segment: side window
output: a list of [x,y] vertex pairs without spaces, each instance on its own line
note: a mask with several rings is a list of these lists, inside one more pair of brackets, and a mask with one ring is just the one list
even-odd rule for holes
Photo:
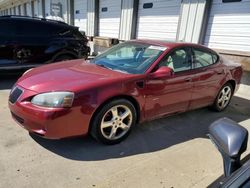
[[[20,24],[20,27],[16,26],[18,29],[15,30],[15,34],[21,36],[38,37],[47,37],[53,35],[54,30],[54,26],[51,24],[29,20],[24,20],[26,21],[22,21],[18,24]],[[33,29],[34,27],[35,29],[35,30]]]
[[3,36],[12,36],[14,28],[14,24],[12,22],[5,20],[7,21],[3,20],[5,21],[0,21],[1,28],[0,31],[0,35]]
[[191,69],[191,64],[190,57],[189,57],[187,49],[177,49],[168,55],[160,62],[159,67],[163,66],[167,66],[173,69],[175,73],[176,72],[179,72],[189,70]]
[[214,55],[208,52],[203,51],[198,49],[193,49],[193,56],[194,68],[199,68],[208,66],[213,64],[217,61],[217,57]]

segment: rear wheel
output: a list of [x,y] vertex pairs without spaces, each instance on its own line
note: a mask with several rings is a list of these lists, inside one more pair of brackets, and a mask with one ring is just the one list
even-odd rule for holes
[[91,131],[91,135],[97,140],[105,144],[116,144],[120,142],[126,138],[129,134],[131,130],[131,128],[135,125],[136,121],[136,112],[135,108],[131,102],[127,100],[123,99],[119,99],[110,102],[103,106],[98,112],[95,116],[92,122]]
[[233,88],[231,84],[229,83],[228,83],[224,85],[219,92],[216,98],[212,107],[214,110],[218,111],[222,111],[227,108],[227,107],[229,104],[233,94]]

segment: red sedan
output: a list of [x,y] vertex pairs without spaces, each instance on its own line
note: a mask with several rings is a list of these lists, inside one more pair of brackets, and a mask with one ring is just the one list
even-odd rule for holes
[[228,105],[233,94],[238,88],[242,74],[242,69],[240,65],[227,61],[212,50],[200,45],[184,43],[172,43],[166,42],[134,40],[117,45],[90,61],[76,60],[48,65],[28,71],[17,81],[10,94],[9,101],[9,107],[13,118],[23,127],[29,131],[43,137],[55,139],[91,134],[94,138],[103,143],[108,144],[118,143],[127,137],[135,124],[164,116],[198,108],[209,106],[218,111],[224,110]]

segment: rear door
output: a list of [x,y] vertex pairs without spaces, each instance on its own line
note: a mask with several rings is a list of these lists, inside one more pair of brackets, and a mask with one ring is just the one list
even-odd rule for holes
[[14,27],[13,27],[14,25],[11,20],[0,20],[1,29],[0,30],[0,68],[3,67],[1,68],[8,66],[15,66],[17,63],[16,59],[15,59],[13,51],[14,45],[13,33]]
[[218,56],[212,52],[202,48],[192,48],[193,66],[192,70],[194,75],[193,80],[194,84],[194,88],[190,105],[189,109],[193,109],[205,106],[210,105],[212,104],[221,86],[221,82],[225,77],[225,72],[223,67],[219,62]]
[[19,44],[15,47],[14,52],[15,56],[20,64],[26,65],[29,64],[37,64],[44,63],[48,60],[46,57],[46,50],[53,36],[53,26],[52,26],[48,23],[37,21],[27,19],[27,20],[20,22],[17,21],[16,26],[15,34],[16,42]]

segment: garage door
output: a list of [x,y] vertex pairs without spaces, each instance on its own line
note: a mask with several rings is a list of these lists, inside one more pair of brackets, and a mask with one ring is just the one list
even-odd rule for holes
[[239,2],[232,2],[222,3],[222,0],[214,0],[212,4],[211,11],[208,23],[205,40],[205,45],[206,45],[212,48],[219,49],[229,50],[246,51],[250,51],[250,0],[243,0]]
[[26,6],[27,16],[33,16],[33,12],[32,14],[33,11],[32,8],[33,10],[32,5],[32,3],[30,2],[25,4],[27,5]]
[[162,40],[176,40],[177,31],[181,5],[181,0],[140,0],[139,3],[138,17],[137,26],[137,38],[157,39]]
[[12,15],[16,15],[15,8],[14,6],[12,9]]
[[37,17],[39,16],[38,3],[37,1],[34,1],[34,16]]
[[47,1],[49,0],[45,1],[45,17],[50,16],[50,5],[51,1]]
[[19,15],[19,11],[18,6],[15,6],[15,11],[16,15]]
[[34,4],[34,16],[37,17],[41,17],[42,18],[43,17],[42,8],[43,10],[42,5],[42,1],[40,0],[35,0],[33,6]]
[[99,7],[99,36],[101,36],[113,38],[118,38],[119,32],[120,23],[121,9],[121,0],[100,0]]
[[20,7],[21,9],[20,8],[21,14],[21,15],[25,16],[26,15],[25,10],[25,8],[26,4],[19,5],[22,7]]
[[87,23],[87,0],[75,0],[74,3],[74,20],[75,26],[79,27],[80,31],[85,31],[86,33]]

